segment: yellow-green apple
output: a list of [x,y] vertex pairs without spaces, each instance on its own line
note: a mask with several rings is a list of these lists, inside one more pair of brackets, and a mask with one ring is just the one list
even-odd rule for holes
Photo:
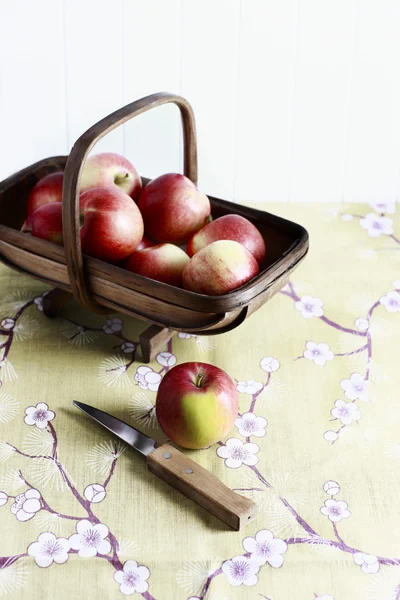
[[239,215],[233,214],[229,214],[218,218],[210,222],[193,236],[188,243],[187,250],[188,255],[192,256],[197,252],[207,245],[218,240],[232,240],[240,243],[248,249],[254,256],[260,265],[264,259],[266,254],[265,242],[259,230],[247,219]]
[[62,214],[62,202],[52,202],[40,206],[30,214],[25,222],[22,230],[25,232],[32,233],[33,236],[50,241],[59,245],[63,245]]
[[208,197],[197,189],[193,182],[183,175],[174,173],[167,173],[149,182],[142,190],[139,196],[138,205],[143,217],[146,233],[157,242],[171,242],[179,244],[184,243],[197,231],[206,224],[211,211],[211,207]]
[[118,154],[105,152],[90,156],[85,163],[81,174],[80,187],[80,191],[83,192],[93,188],[116,188],[126,193],[134,199],[136,199],[142,187],[141,179],[134,166],[124,157]]
[[243,245],[235,241],[227,240],[220,240],[211,243],[200,250],[190,259],[183,272],[183,285],[185,289],[202,294],[215,295],[223,295],[241,286],[259,273],[259,268],[256,258]]
[[50,174],[39,180],[31,190],[28,196],[27,203],[27,214],[28,216],[38,207],[48,203],[57,202],[62,202],[63,172],[56,172],[51,174]]
[[122,261],[135,251],[143,237],[143,221],[138,207],[126,193],[116,188],[93,188],[81,194],[80,201],[81,231],[80,229],[82,252],[104,261],[112,263],[117,263]]
[[142,239],[137,248],[137,251],[150,247],[155,246],[156,244],[156,242],[154,242],[146,236],[144,235]]
[[165,243],[149,247],[135,252],[124,262],[124,267],[130,271],[158,281],[159,281],[182,288],[182,277],[183,269],[190,260],[187,254],[177,246],[169,243]]
[[221,369],[210,364],[199,362],[187,362],[174,367],[165,374],[159,386],[156,399],[156,415],[163,432],[175,443],[185,448],[198,449],[208,447],[229,434],[237,417],[238,407],[238,395],[235,384],[229,375]]

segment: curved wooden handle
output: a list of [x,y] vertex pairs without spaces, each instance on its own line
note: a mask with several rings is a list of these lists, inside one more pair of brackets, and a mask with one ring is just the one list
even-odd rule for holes
[[153,450],[146,458],[148,469],[152,472],[237,531],[252,521],[256,516],[258,508],[253,501],[233,491],[224,484],[215,476],[175,448],[166,443]]
[[103,137],[118,126],[138,115],[158,106],[170,103],[176,104],[180,110],[182,120],[184,141],[184,174],[197,185],[197,150],[195,120],[193,111],[189,103],[183,97],[163,92],[144,97],[121,108],[98,122],[86,131],[76,142],[69,155],[64,174],[63,193],[63,231],[65,254],[68,271],[73,294],[86,308],[96,312],[104,312],[91,298],[85,274],[81,248],[79,214],[79,193],[81,172],[87,156],[95,144]]

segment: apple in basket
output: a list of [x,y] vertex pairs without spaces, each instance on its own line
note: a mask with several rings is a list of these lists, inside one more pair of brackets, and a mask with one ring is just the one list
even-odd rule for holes
[[158,281],[159,281],[182,288],[182,277],[183,269],[190,260],[187,254],[177,246],[173,244],[165,243],[142,249],[133,253],[125,262],[123,266],[130,271]]
[[142,189],[138,201],[138,205],[143,217],[146,234],[158,242],[170,242],[179,244],[187,242],[189,238],[206,224],[211,211],[211,206],[208,197],[197,189],[193,182],[183,175],[175,173],[167,173],[151,181]]
[[238,411],[238,394],[234,383],[230,376],[221,369],[210,364],[198,362],[188,362],[176,366],[166,373],[160,384],[156,399],[156,415],[161,428],[168,438],[182,447],[196,449],[205,448],[226,437],[233,427]]
[[29,233],[36,237],[50,241],[59,245],[63,245],[62,214],[62,202],[50,202],[39,207],[28,216],[23,226],[22,231]]
[[223,295],[241,286],[254,277],[259,273],[259,267],[256,258],[243,245],[235,241],[227,240],[220,240],[211,243],[200,250],[190,259],[183,272],[183,285],[185,289],[202,294],[215,295]]
[[51,174],[50,174],[39,180],[29,193],[27,201],[27,214],[28,216],[38,207],[48,203],[58,202],[62,201],[63,172],[56,172]]
[[249,250],[254,256],[260,265],[264,259],[266,254],[265,242],[259,230],[246,218],[235,214],[229,214],[218,218],[209,223],[193,236],[189,242],[187,248],[187,255],[192,256],[197,252],[207,245],[218,240],[231,240],[239,242]]
[[105,152],[93,155],[88,158],[85,163],[82,170],[80,182],[80,191],[83,192],[93,188],[110,188],[117,189],[124,192],[133,198],[136,199],[142,188],[142,184],[141,179],[135,168],[128,159],[118,154]]

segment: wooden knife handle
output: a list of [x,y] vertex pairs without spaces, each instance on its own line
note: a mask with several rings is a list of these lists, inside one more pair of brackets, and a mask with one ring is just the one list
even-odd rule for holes
[[258,507],[253,501],[236,493],[223,484],[218,478],[169,444],[163,444],[147,456],[147,464],[150,471],[165,481],[234,529],[238,531],[245,525],[253,520],[257,513]]

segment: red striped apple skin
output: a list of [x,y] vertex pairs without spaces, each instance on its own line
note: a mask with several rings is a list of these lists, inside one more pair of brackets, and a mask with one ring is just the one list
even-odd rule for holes
[[81,193],[93,188],[108,188],[117,189],[124,192],[136,200],[142,188],[141,178],[135,168],[128,159],[121,155],[114,153],[105,152],[90,156],[86,161],[83,167],[80,182],[80,189]]
[[179,244],[186,243],[191,236],[205,225],[211,211],[211,206],[208,197],[197,189],[193,182],[181,174],[167,173],[149,182],[143,189],[138,200],[138,205],[143,217],[146,232],[150,237],[158,242],[170,242]]
[[222,295],[230,292],[243,285],[259,273],[259,266],[254,256],[241,244],[235,241],[227,240],[219,240],[207,245],[194,255],[186,266],[183,273],[183,285],[185,289],[202,294],[213,295]]
[[39,207],[28,217],[26,231],[31,231],[33,236],[50,241],[59,245],[63,245],[62,216],[62,202],[51,202],[43,205]]
[[178,287],[182,287],[182,275],[184,268],[190,259],[184,251],[178,247],[172,244],[167,243],[153,246],[134,252],[125,262],[123,266],[128,270],[146,277]]
[[111,263],[121,262],[134,252],[142,239],[144,231],[142,218],[139,209],[129,196],[116,188],[93,188],[80,195],[80,211],[83,224],[80,231],[82,248],[83,253]]
[[29,193],[27,201],[27,213],[28,217],[38,207],[48,203],[58,202],[62,202],[63,172],[55,172],[39,180]]
[[229,214],[216,219],[208,224],[193,236],[189,242],[187,248],[187,255],[192,256],[207,245],[215,241],[222,240],[232,240],[240,243],[248,249],[254,256],[260,265],[264,259],[266,254],[265,242],[259,230],[247,219],[239,215]]
[[238,395],[235,384],[228,374],[218,367],[206,363],[196,362],[187,362],[174,367],[164,375],[158,390],[156,400],[156,416],[162,429],[169,439],[182,447],[194,449],[206,448],[227,436],[232,429],[238,412]]

